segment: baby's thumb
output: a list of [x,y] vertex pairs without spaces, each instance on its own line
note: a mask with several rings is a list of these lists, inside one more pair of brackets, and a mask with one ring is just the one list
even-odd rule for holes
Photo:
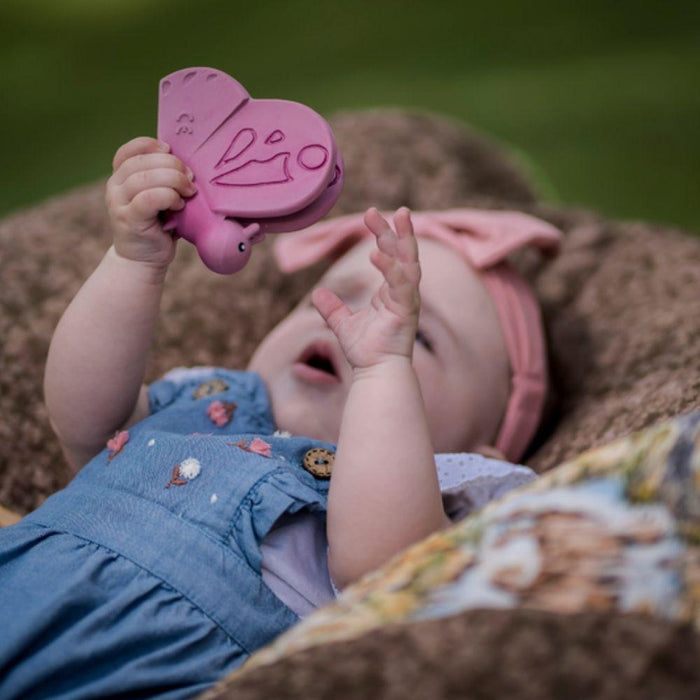
[[320,287],[313,290],[311,297],[311,301],[316,309],[326,322],[333,332],[337,334],[338,327],[343,320],[352,315],[351,311],[337,295],[327,288]]

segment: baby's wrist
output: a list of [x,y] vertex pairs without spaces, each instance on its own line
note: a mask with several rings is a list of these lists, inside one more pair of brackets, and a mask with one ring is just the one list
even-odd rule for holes
[[379,378],[386,379],[396,375],[398,378],[405,377],[407,373],[415,373],[411,357],[401,354],[389,354],[370,364],[362,366],[357,366],[353,368],[353,382],[360,381],[364,381]]
[[109,261],[113,265],[120,268],[124,274],[131,276],[135,276],[141,281],[147,284],[159,286],[163,285],[169,268],[169,263],[157,263],[132,259],[120,254],[114,245],[112,245],[105,256]]

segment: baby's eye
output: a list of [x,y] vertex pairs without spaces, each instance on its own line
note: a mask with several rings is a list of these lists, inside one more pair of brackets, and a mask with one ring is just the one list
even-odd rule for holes
[[422,330],[418,329],[415,338],[415,342],[420,344],[424,346],[429,352],[433,352],[433,345],[431,341]]

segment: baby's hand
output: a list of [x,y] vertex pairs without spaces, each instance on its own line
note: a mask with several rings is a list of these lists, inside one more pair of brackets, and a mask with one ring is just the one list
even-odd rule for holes
[[418,250],[409,211],[406,207],[401,207],[393,217],[396,231],[392,229],[376,208],[369,208],[364,216],[365,223],[376,238],[377,249],[373,250],[370,256],[371,261],[383,275],[384,281],[372,298],[370,305],[353,313],[336,294],[325,288],[317,288],[312,294],[312,302],[337,337],[352,369],[362,369],[378,365],[390,358],[401,357],[411,359],[416,335],[420,305],[420,300],[418,288],[421,274],[418,256]]
[[129,260],[148,263],[167,268],[175,255],[175,241],[171,235],[163,231],[158,213],[166,209],[181,210],[185,205],[184,197],[192,196],[197,190],[187,166],[178,158],[168,153],[169,149],[167,145],[148,137],[139,137],[128,142],[118,149],[113,159],[113,173],[107,183],[105,197],[114,237],[114,248],[118,255]]

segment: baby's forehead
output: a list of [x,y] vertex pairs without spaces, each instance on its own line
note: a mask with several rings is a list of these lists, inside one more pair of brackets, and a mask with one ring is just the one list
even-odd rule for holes
[[[462,301],[475,295],[481,299],[488,294],[478,272],[473,269],[458,250],[440,241],[421,236],[417,238],[422,275],[421,282],[421,291],[429,291],[440,296],[446,294],[450,296],[458,295]],[[379,274],[370,261],[369,254],[376,246],[374,239],[368,238],[358,243],[330,266],[324,275],[324,282],[337,279],[356,278],[356,284],[376,284]]]
[[418,241],[421,266],[421,295],[425,302],[442,308],[458,327],[463,325],[465,317],[471,317],[475,311],[483,311],[485,307],[491,308],[493,303],[490,295],[480,275],[463,256],[459,251],[444,243],[430,238],[420,237]]
[[[500,352],[499,345],[504,342],[494,303],[479,273],[462,257],[461,253],[444,243],[425,237],[417,237],[421,266],[421,314],[449,329],[455,341],[455,349],[461,351],[468,350],[468,357],[477,357],[484,362],[495,353]],[[361,289],[374,292],[382,282],[382,275],[369,261],[369,253],[376,245],[373,239],[367,239],[357,244],[327,270],[321,283],[329,286],[341,294],[355,292]]]
[[[440,310],[442,318],[458,331],[472,329],[475,314],[495,321],[496,315],[492,300],[480,275],[463,257],[460,252],[444,243],[427,237],[417,237],[421,267],[420,291],[423,309]],[[363,289],[374,291],[382,282],[381,274],[369,261],[369,253],[375,246],[374,239],[367,239],[357,244],[327,270],[321,283],[337,287],[340,292],[351,292]]]

